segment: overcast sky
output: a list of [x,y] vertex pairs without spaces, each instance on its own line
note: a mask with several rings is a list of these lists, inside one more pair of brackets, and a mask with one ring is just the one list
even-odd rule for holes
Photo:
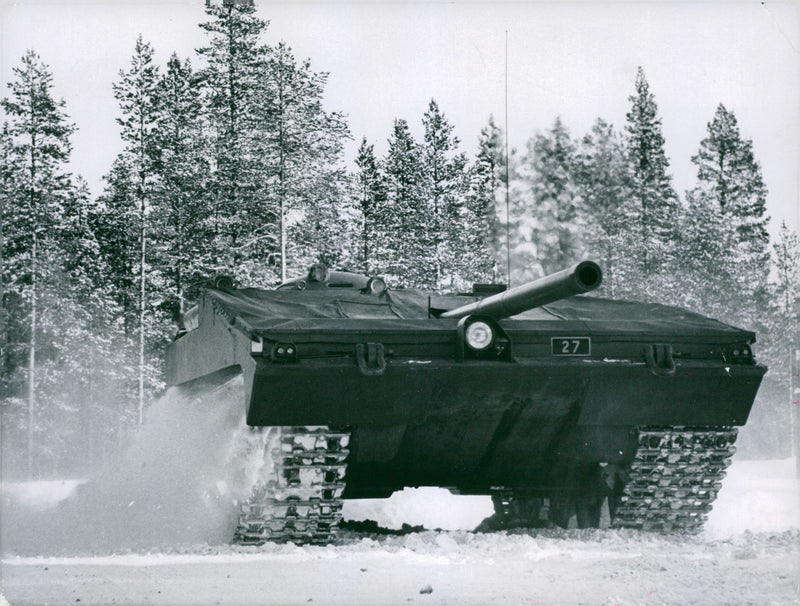
[[[434,2],[256,1],[259,16],[270,21],[265,42],[286,41],[300,58],[310,58],[314,70],[330,72],[326,101],[328,109],[346,112],[354,140],[347,148],[350,159],[363,135],[383,154],[394,117],[406,118],[417,136],[422,137],[421,118],[431,98],[435,98],[471,155],[490,114],[504,127],[505,40],[508,36],[508,128],[512,147],[521,148],[535,132],[548,128],[559,115],[575,138],[586,133],[598,116],[623,128],[638,65],[642,65],[659,108],[675,185],[681,194],[694,183],[695,171],[690,162],[720,101],[737,115],[743,137],[751,138],[769,190],[768,208],[775,234],[781,219],[800,231],[800,13],[795,2],[668,1],[622,2]],[[68,113],[80,129],[74,136],[72,170],[86,177],[96,195],[121,143],[114,118],[119,114],[110,85],[128,65],[138,33],[154,46],[158,63],[163,66],[173,51],[198,63],[193,51],[206,40],[197,24],[205,19],[204,0],[21,0],[2,0],[2,83],[8,82],[26,49],[33,48],[53,70],[56,95],[66,100]]]

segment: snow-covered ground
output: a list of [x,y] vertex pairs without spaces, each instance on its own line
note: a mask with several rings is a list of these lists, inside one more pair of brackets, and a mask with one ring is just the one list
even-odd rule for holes
[[324,547],[267,546],[257,549],[199,548],[187,553],[123,554],[103,557],[10,559],[3,562],[3,593],[11,604],[282,604],[522,604],[794,604],[797,594],[798,532],[748,534],[720,541],[701,539],[682,540],[624,532],[582,531],[478,535],[462,531],[420,533],[404,537],[343,539],[339,545]]
[[[405,524],[435,529],[401,536],[341,534],[334,544],[320,547],[269,544],[255,549],[228,545],[235,523],[235,500],[250,488],[259,463],[243,445],[259,452],[258,435],[244,431],[236,393],[227,398],[224,390],[215,394],[215,406],[195,402],[191,423],[186,422],[186,401],[175,397],[153,411],[137,440],[112,465],[89,481],[67,480],[0,484],[0,605],[43,604],[408,604],[795,604],[800,598],[800,492],[794,460],[770,461],[734,460],[704,531],[695,537],[667,536],[623,530],[538,530],[480,534],[470,532],[492,510],[488,497],[459,497],[438,489],[407,489],[387,500],[346,502],[346,519],[371,519],[390,529]],[[244,463],[231,470],[231,457]]]
[[[467,531],[491,509],[487,498],[457,497],[436,489],[406,490],[385,501],[348,501],[345,515],[351,519],[375,519],[385,527],[398,527],[403,523],[452,529],[420,532],[402,536],[369,536],[344,533],[334,545],[320,547],[267,544],[259,549],[201,543],[148,549],[121,547],[100,553],[19,555],[4,553],[0,575],[3,595],[10,604],[304,604],[617,604],[794,604],[800,595],[800,507],[794,460],[775,461],[734,461],[704,533],[693,537],[674,537],[618,530],[549,530],[477,534]],[[76,481],[3,484],[4,499],[31,512],[58,514],[56,503],[74,493]]]

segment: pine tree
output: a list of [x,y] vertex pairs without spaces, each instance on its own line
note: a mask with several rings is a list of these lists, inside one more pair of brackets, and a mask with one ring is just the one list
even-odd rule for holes
[[679,201],[672,185],[671,177],[668,173],[669,163],[664,150],[664,141],[658,109],[643,70],[640,66],[637,71],[635,84],[636,94],[629,97],[631,108],[627,115],[626,127],[628,155],[632,176],[632,195],[638,207],[639,219],[639,247],[634,251],[646,275],[658,273],[671,254],[670,250],[675,237],[675,228],[679,210]]
[[112,395],[119,368],[127,365],[114,334],[114,321],[120,313],[106,287],[108,270],[100,253],[99,244],[89,222],[96,209],[85,182],[79,177],[63,203],[63,219],[54,231],[60,260],[52,263],[46,291],[48,314],[43,316],[42,331],[48,335],[49,355],[45,358],[40,388],[41,398],[47,409],[48,447],[45,453],[51,472],[67,471],[64,466],[70,464],[87,466],[100,458],[106,444],[117,437],[121,428],[113,402],[118,401]]
[[772,248],[772,256],[774,272],[774,283],[770,285],[769,311],[763,315],[762,323],[766,330],[759,337],[760,344],[759,353],[769,366],[772,379],[782,385],[782,391],[789,389],[791,368],[790,361],[800,347],[800,239],[797,233],[789,229],[783,221],[777,239]]
[[248,256],[255,257],[252,250],[253,240],[275,227],[276,215],[261,217],[263,203],[262,196],[269,176],[265,166],[267,159],[259,148],[259,139],[263,135],[261,110],[266,92],[261,81],[265,64],[272,50],[260,41],[269,24],[256,16],[252,3],[226,2],[221,5],[207,4],[206,13],[212,20],[199,25],[209,36],[208,45],[196,50],[207,65],[199,75],[204,91],[206,112],[205,119],[209,127],[212,170],[209,186],[211,205],[206,222],[210,243],[203,263],[210,273],[244,274],[242,278],[266,284],[274,279],[274,272],[262,262],[270,260],[273,267],[281,261],[276,258],[262,260],[260,276],[242,269]]
[[[4,466],[22,465],[37,473],[59,473],[71,460],[93,456],[101,425],[96,422],[104,413],[100,386],[111,373],[95,373],[106,360],[112,367],[118,363],[108,339],[105,322],[115,306],[105,295],[104,277],[107,273],[89,222],[93,207],[85,182],[65,172],[70,150],[69,137],[74,130],[63,111],[64,103],[51,99],[52,77],[35,53],[27,53],[19,72],[20,80],[9,85],[16,94],[2,103],[11,120],[3,130],[3,158],[1,172],[6,186],[3,192],[3,308],[5,312],[3,358],[3,440],[11,446],[4,450]],[[27,429],[28,447],[13,448]],[[27,392],[27,415],[21,415],[22,393]],[[19,451],[27,455],[27,462],[17,459]]]
[[[6,133],[6,153],[17,158],[6,165],[21,168],[14,177],[20,179],[8,201],[4,234],[5,243],[12,254],[4,253],[4,265],[17,265],[19,273],[5,282],[6,288],[12,286],[26,303],[22,307],[28,319],[27,366],[27,406],[28,410],[27,431],[27,467],[30,476],[33,472],[37,378],[37,352],[40,316],[41,279],[46,269],[45,262],[52,253],[51,248],[52,227],[60,222],[64,194],[70,183],[65,168],[71,149],[69,138],[75,129],[64,112],[65,103],[52,98],[53,78],[51,72],[34,51],[30,50],[22,57],[22,65],[13,69],[16,79],[8,84],[12,95],[0,102],[9,119],[9,127]],[[11,149],[7,149],[10,137]]]
[[165,74],[158,83],[156,128],[154,133],[158,159],[154,168],[157,178],[154,191],[151,221],[153,234],[152,258],[165,288],[158,294],[162,308],[180,317],[186,309],[188,300],[195,298],[208,272],[201,264],[206,246],[203,222],[208,202],[207,192],[210,163],[206,155],[207,141],[202,128],[202,102],[189,59],[182,61],[174,53],[168,61]]
[[453,128],[432,98],[422,120],[425,132],[422,154],[426,176],[425,190],[427,211],[429,218],[428,240],[430,244],[429,256],[435,271],[433,286],[437,289],[447,286],[452,288],[457,277],[456,262],[462,251],[458,250],[466,234],[464,201],[468,184],[466,172],[467,157],[458,151],[459,141],[453,134]]
[[91,211],[89,219],[92,231],[97,237],[100,254],[108,268],[106,279],[106,287],[112,295],[119,309],[124,332],[128,335],[135,335],[138,325],[138,294],[136,272],[140,252],[139,209],[136,196],[137,186],[134,167],[130,155],[122,154],[115,159],[109,172],[104,176],[105,186],[103,194],[99,196],[97,206]]
[[491,115],[487,125],[481,130],[478,153],[470,172],[470,187],[465,203],[465,236],[463,243],[461,274],[475,282],[498,282],[498,269],[497,256],[501,248],[500,241],[504,241],[505,233],[498,218],[498,210],[504,200],[503,184],[505,163],[503,151],[503,134]]
[[720,319],[730,318],[735,313],[738,298],[735,275],[737,271],[736,259],[729,253],[734,245],[733,233],[729,228],[729,224],[722,210],[701,197],[694,196],[689,191],[687,208],[680,216],[679,225],[681,237],[677,246],[676,260],[671,272],[676,288],[665,295],[664,302],[676,305]]
[[430,235],[430,215],[425,203],[425,169],[419,144],[414,139],[405,120],[395,119],[392,135],[389,140],[389,148],[383,163],[386,180],[386,199],[376,214],[383,230],[376,253],[379,273],[386,274],[394,286],[409,286],[433,288],[436,276],[431,256]]
[[[750,449],[760,456],[784,457],[793,455],[791,448],[800,437],[797,433],[800,423],[797,402],[800,398],[796,359],[797,353],[800,349],[800,240],[795,232],[791,230],[783,222],[773,247],[772,283],[768,285],[768,298],[755,324],[747,324],[748,328],[755,329],[757,336],[755,354],[759,362],[768,365],[769,372],[762,383],[757,404],[751,413],[748,424],[751,429],[741,446],[742,450]],[[741,310],[735,309],[730,312],[728,317],[741,317]]]
[[521,227],[519,234],[522,244],[535,251],[535,272],[524,277],[541,277],[536,274],[548,274],[563,268],[579,259],[582,253],[582,244],[580,239],[579,210],[581,202],[574,176],[576,147],[561,119],[556,119],[551,129],[544,134],[540,133],[528,142],[526,155],[522,160],[523,195],[517,199],[516,211]]
[[769,238],[766,228],[768,219],[765,215],[767,190],[762,177],[760,167],[753,157],[752,141],[742,139],[734,114],[720,104],[708,126],[708,136],[701,141],[698,153],[691,159],[698,169],[697,175],[698,183],[692,192],[693,197],[719,209],[726,218],[726,229],[732,230],[730,248],[725,254],[734,258],[738,269],[731,277],[740,310],[747,311],[741,320],[752,323],[764,308],[767,289],[767,272],[763,269],[769,265]]
[[291,245],[289,249],[291,261],[289,268],[296,275],[303,275],[313,263],[322,263],[329,267],[354,268],[357,261],[358,235],[358,213],[349,200],[353,195],[345,189],[347,180],[344,171],[331,173],[329,180],[319,180],[314,186],[312,202],[308,202],[303,206],[301,218],[288,227],[287,240]]
[[152,205],[153,183],[156,177],[155,166],[157,153],[156,141],[158,69],[153,63],[153,50],[149,43],[145,43],[140,35],[137,39],[129,70],[119,72],[120,81],[113,85],[114,94],[119,103],[122,116],[116,122],[122,127],[121,138],[127,144],[123,154],[127,155],[135,175],[135,198],[138,206],[139,244],[138,280],[139,284],[139,362],[138,416],[140,425],[143,421],[145,394],[145,317],[147,310],[147,227],[147,216]]
[[510,152],[508,172],[509,205],[508,244],[511,252],[507,251],[510,270],[509,281],[511,285],[518,284],[542,277],[545,273],[536,239],[538,220],[535,214],[535,203],[532,184],[535,176],[533,165],[533,137],[526,142],[524,153],[512,148]]
[[[264,196],[258,213],[264,222],[265,232],[258,258],[275,257],[280,258],[280,278],[285,282],[289,265],[304,267],[309,257],[321,253],[312,249],[325,247],[332,252],[330,239],[326,233],[317,229],[322,217],[328,217],[336,226],[339,208],[345,197],[345,176],[342,163],[343,141],[350,134],[341,113],[325,111],[322,101],[328,74],[314,72],[308,60],[297,63],[290,48],[281,42],[274,50],[264,68],[261,84],[265,91],[262,97],[260,155],[266,160],[271,188]],[[291,230],[298,242],[291,246],[289,240],[290,218],[293,214],[299,218]],[[343,237],[342,230],[334,230],[330,235]],[[275,233],[269,234],[270,226],[277,226]],[[293,250],[298,262],[290,259]]]
[[578,146],[575,163],[575,177],[582,203],[581,231],[586,248],[586,257],[598,260],[603,268],[604,277],[602,291],[612,297],[631,296],[637,286],[625,278],[634,268],[629,253],[632,244],[630,235],[636,233],[637,209],[632,201],[630,168],[626,156],[625,142],[615,131],[612,125],[598,118],[590,132],[583,137]]
[[359,149],[355,162],[359,169],[355,176],[357,198],[356,203],[359,213],[361,229],[357,239],[359,243],[357,257],[361,260],[360,264],[365,275],[371,275],[376,263],[374,256],[378,238],[379,228],[376,215],[379,207],[384,203],[386,197],[383,178],[380,172],[378,162],[374,154],[374,146],[369,144],[364,136]]
[[16,255],[16,251],[8,244],[15,239],[15,233],[6,227],[7,222],[11,222],[12,216],[10,212],[22,195],[18,188],[22,180],[23,163],[21,157],[16,154],[13,140],[8,122],[5,122],[0,133],[0,400],[12,394],[11,383],[12,370],[18,365],[14,358],[12,339],[12,312],[8,309],[12,305],[12,299],[16,298],[15,281],[19,271],[17,264],[22,260]]
[[[800,320],[800,239],[796,233],[789,229],[785,221],[783,221],[777,239],[773,246],[774,264],[776,272],[776,287],[774,300],[781,314],[790,320]],[[800,329],[800,324],[795,324],[795,330]]]

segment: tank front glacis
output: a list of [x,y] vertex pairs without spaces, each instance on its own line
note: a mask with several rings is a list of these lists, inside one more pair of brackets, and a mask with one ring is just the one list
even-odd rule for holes
[[383,281],[341,272],[316,272],[271,291],[255,289],[208,289],[198,307],[196,326],[174,341],[168,354],[169,383],[218,382],[243,372],[248,425],[259,427],[323,427],[349,435],[342,498],[383,497],[406,486],[443,486],[468,494],[493,494],[501,528],[519,511],[563,525],[577,511],[580,525],[594,525],[601,501],[608,497],[618,525],[669,530],[698,528],[714,497],[738,427],[745,423],[765,368],[755,363],[751,348],[754,334],[677,308],[572,295],[598,286],[600,268],[586,262],[542,280],[491,296],[434,294],[411,289],[387,290]]

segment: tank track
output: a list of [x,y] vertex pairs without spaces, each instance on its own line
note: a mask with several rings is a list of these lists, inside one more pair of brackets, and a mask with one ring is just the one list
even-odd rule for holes
[[693,533],[700,530],[721,487],[721,481],[736,449],[733,445],[737,436],[737,428],[693,428],[675,427],[667,428],[643,427],[638,429],[638,447],[628,474],[629,479],[612,509],[612,527],[667,532],[679,531]]
[[342,504],[341,496],[345,487],[346,459],[349,453],[349,432],[332,429],[326,426],[308,427],[275,427],[258,429],[272,432],[265,446],[265,463],[262,467],[251,498],[241,506],[234,542],[245,545],[260,545],[266,542],[291,542],[299,544],[322,544],[331,541],[341,518]]

